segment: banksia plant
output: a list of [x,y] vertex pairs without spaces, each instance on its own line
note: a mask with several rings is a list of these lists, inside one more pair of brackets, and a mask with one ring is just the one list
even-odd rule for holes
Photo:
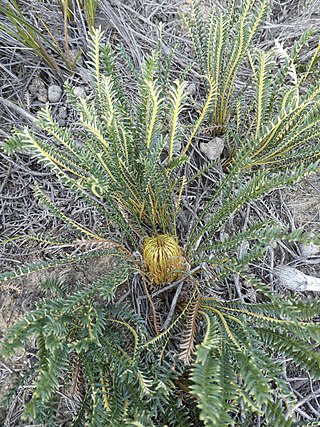
[[[298,75],[299,54],[313,33],[308,28],[290,49],[285,49],[278,40],[274,48],[264,52],[253,46],[254,38],[270,7],[269,0],[258,1],[230,2],[229,9],[222,12],[213,10],[211,15],[205,19],[202,15],[199,1],[192,0],[192,17],[186,16],[185,21],[193,43],[198,65],[203,76],[203,80],[208,92],[207,75],[216,87],[212,102],[212,107],[207,116],[206,126],[213,136],[224,136],[226,140],[226,151],[228,156],[225,162],[226,170],[234,159],[245,155],[247,160],[243,165],[244,169],[256,168],[266,166],[273,169],[287,167],[288,162],[300,164],[319,158],[319,99],[320,89],[319,80],[312,72],[320,51],[320,44],[316,47],[309,62],[305,67],[305,71]],[[245,59],[249,62],[251,76],[244,82],[246,86],[245,93],[238,91],[236,100],[233,87]],[[310,83],[307,90],[304,84],[308,79]],[[247,92],[253,88],[254,94]]]
[[[207,90],[205,98],[188,115],[187,83],[181,80],[171,81],[164,76],[158,50],[149,56],[142,66],[132,98],[128,98],[115,54],[102,42],[103,33],[95,31],[90,42],[90,69],[92,73],[92,96],[84,99],[75,97],[71,87],[67,86],[69,101],[77,116],[77,124],[60,127],[48,106],[39,112],[37,123],[38,133],[28,128],[17,131],[2,147],[8,153],[22,151],[46,165],[70,191],[81,197],[102,216],[105,227],[93,230],[69,217],[49,198],[39,183],[35,184],[35,193],[45,207],[68,224],[80,237],[61,242],[47,237],[29,236],[45,244],[59,248],[60,255],[1,274],[1,282],[41,270],[108,255],[115,263],[96,283],[81,286],[77,292],[70,292],[57,279],[42,284],[51,294],[8,332],[2,344],[2,352],[8,357],[32,336],[36,338],[39,362],[34,369],[34,391],[24,415],[45,424],[62,425],[57,411],[61,404],[61,395],[70,397],[70,390],[77,391],[78,400],[70,417],[72,426],[163,426],[200,425],[222,427],[254,424],[255,420],[266,426],[295,426],[295,395],[285,381],[284,360],[306,371],[314,378],[320,378],[320,356],[316,350],[320,336],[318,302],[296,298],[278,299],[267,278],[254,265],[278,241],[320,243],[318,238],[299,229],[291,230],[275,220],[250,217],[244,227],[239,226],[241,212],[275,189],[292,184],[319,169],[315,159],[319,154],[318,146],[306,147],[301,137],[311,143],[319,132],[319,92],[317,84],[300,97],[286,84],[300,41],[286,59],[283,74],[278,70],[276,82],[270,80],[269,72],[274,66],[274,52],[256,52],[249,54],[256,90],[251,99],[253,115],[245,119],[247,108],[239,102],[227,122],[223,120],[211,125],[233,143],[225,170],[214,168],[214,163],[202,164],[193,150],[204,126],[212,120],[214,111],[228,106],[236,73],[232,66],[226,69],[229,77],[221,86],[212,70],[213,59],[204,70]],[[226,15],[235,18],[212,17],[212,23],[223,22],[208,34],[219,36],[219,28],[237,36],[232,56],[243,58],[267,6],[266,2],[256,3],[246,1],[241,9],[233,9]],[[282,160],[295,158],[290,167],[270,168],[268,164],[278,163],[280,150]],[[125,285],[128,289],[127,306],[117,292]],[[312,68],[313,59],[299,80],[301,88]],[[230,50],[223,45],[225,62]]]
[[233,87],[240,68],[251,46],[253,40],[259,28],[259,24],[263,21],[267,14],[270,5],[268,0],[247,0],[242,2],[228,1],[228,7],[226,11],[218,11],[214,9],[206,18],[201,14],[201,3],[197,0],[192,0],[192,16],[186,15],[184,20],[190,34],[194,47],[198,65],[203,76],[210,76],[217,89],[213,99],[210,119],[215,136],[224,135],[228,124],[230,107],[233,100],[234,92]]
[[[252,85],[254,89],[254,95],[249,109],[251,113],[250,118],[245,118],[242,113],[229,128],[230,132],[230,141],[235,137],[233,147],[231,145],[231,158],[244,150],[247,154],[247,164],[243,167],[247,169],[264,167],[272,170],[284,168],[296,164],[310,163],[310,161],[319,159],[319,122],[320,116],[319,107],[320,85],[318,80],[311,71],[319,52],[319,44],[314,50],[310,61],[306,66],[305,71],[298,75],[297,68],[299,61],[299,54],[312,34],[308,29],[294,45],[290,50],[286,49],[277,41],[274,48],[266,52],[255,49],[249,57],[252,70]],[[240,104],[245,102],[240,96],[237,108],[242,111]],[[248,143],[243,145],[239,136],[247,139]],[[309,87],[305,88],[304,82],[309,79]]]
[[146,269],[153,283],[157,285],[161,284],[170,283],[182,275],[183,259],[181,249],[175,237],[168,235],[160,235],[152,237],[146,238],[144,243],[143,256]]

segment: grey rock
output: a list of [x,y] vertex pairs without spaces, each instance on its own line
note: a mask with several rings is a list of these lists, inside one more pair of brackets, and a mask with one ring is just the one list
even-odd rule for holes
[[77,86],[73,88],[73,92],[75,96],[81,98],[85,98],[86,96],[86,92],[83,86]]
[[39,101],[44,103],[48,101],[46,85],[40,77],[37,76],[33,78],[31,83],[28,89],[31,95],[31,96],[36,97]]
[[58,113],[58,117],[62,119],[66,119],[67,117],[67,108],[63,106],[59,108]]
[[307,258],[310,257],[318,255],[320,255],[320,247],[316,245],[312,244],[301,244],[301,247],[300,245],[302,255]]
[[215,137],[210,141],[208,142],[204,142],[200,143],[200,149],[202,153],[206,155],[207,158],[211,161],[220,158],[224,148],[224,138]]
[[187,88],[188,92],[192,95],[195,95],[197,91],[197,87],[195,83],[190,83]]
[[278,279],[280,284],[292,290],[305,290],[307,285],[306,275],[302,272],[295,268],[283,265],[281,265],[274,268],[273,272]]
[[286,287],[291,290],[298,291],[307,291],[320,292],[320,278],[313,276],[307,275],[295,268],[283,265],[279,265],[272,271],[278,279],[280,284]]
[[49,102],[55,103],[59,101],[62,95],[62,89],[60,86],[56,85],[50,85],[48,89],[48,98]]

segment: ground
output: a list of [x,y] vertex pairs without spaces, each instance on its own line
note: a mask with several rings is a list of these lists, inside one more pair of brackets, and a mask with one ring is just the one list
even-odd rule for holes
[[[15,126],[31,125],[37,111],[46,101],[50,102],[61,124],[67,123],[72,120],[72,115],[65,103],[65,94],[54,93],[54,86],[61,88],[67,77],[73,86],[78,88],[79,93],[86,93],[89,83],[84,60],[80,57],[74,72],[67,69],[62,60],[58,61],[58,71],[53,70],[37,56],[0,30],[0,139],[7,138]],[[37,235],[43,233],[49,236],[62,237],[70,232],[62,222],[53,217],[39,205],[34,195],[33,184],[35,179],[48,191],[72,218],[84,219],[87,226],[94,227],[101,221],[98,214],[63,190],[52,174],[24,155],[9,157],[0,151],[0,240],[20,235]],[[122,42],[131,55],[136,66],[141,64],[143,56],[155,46],[157,29],[160,22],[164,23],[163,34],[165,45],[171,47],[179,43],[174,61],[177,67],[185,66],[192,57],[191,45],[184,33],[179,15],[181,11],[187,11],[190,6],[189,0],[144,0],[100,0],[95,23],[101,26],[111,44]],[[315,175],[305,179],[296,187],[276,192],[257,208],[263,216],[273,215],[294,227],[303,226],[310,231],[318,232],[320,221],[320,176]],[[260,45],[272,45],[277,38],[289,46],[308,26],[320,31],[320,4],[318,0],[305,1],[289,0],[284,2],[274,2],[272,13],[260,38]],[[48,273],[32,275],[24,280],[3,283],[0,296],[0,334],[35,304],[42,295],[38,285]],[[62,14],[57,2],[29,0],[29,2],[19,1],[22,10],[34,22],[43,27],[43,21],[50,29],[63,50],[65,43]],[[12,269],[23,263],[41,258],[44,254],[33,241],[21,239],[0,247],[0,272]],[[311,384],[309,379],[294,373],[289,379],[290,385],[300,397],[300,404],[297,411],[304,420],[320,415],[320,392],[318,384]],[[32,342],[28,352],[20,354],[13,360],[0,363],[0,403],[12,384],[32,361]],[[320,277],[320,254],[307,254],[298,244],[288,247],[283,247],[282,257],[310,274]],[[93,266],[89,263],[59,271],[70,285],[92,280],[99,271],[108,267],[107,259]],[[27,391],[23,388],[8,408],[0,405],[0,424],[9,427],[27,426],[19,417],[22,402],[26,399]],[[68,35],[70,56],[74,58],[81,49],[86,49],[86,28],[79,18],[74,22],[69,24]],[[310,57],[317,41],[315,36],[303,55]],[[274,259],[272,253],[266,261],[270,267]],[[202,4],[205,10],[213,1],[206,0]],[[0,15],[0,22],[4,22],[4,17]]]

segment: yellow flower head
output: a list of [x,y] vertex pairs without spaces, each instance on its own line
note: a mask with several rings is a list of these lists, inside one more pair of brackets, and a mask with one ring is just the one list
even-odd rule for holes
[[165,283],[170,283],[177,279],[181,273],[183,262],[182,253],[176,238],[166,234],[145,238],[143,255],[145,266],[153,282],[157,285]]

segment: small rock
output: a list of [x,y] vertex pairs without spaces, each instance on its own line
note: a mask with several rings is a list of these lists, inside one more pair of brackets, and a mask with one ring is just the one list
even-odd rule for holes
[[59,108],[58,113],[58,117],[62,119],[66,119],[67,117],[67,108],[63,106]]
[[320,292],[320,278],[313,276],[307,275],[295,268],[283,265],[275,267],[273,271],[275,275],[278,279],[280,284],[286,287],[291,290],[298,291],[309,291]]
[[77,86],[73,88],[74,97],[75,96],[81,98],[85,98],[86,96],[86,92],[83,86]]
[[305,257],[307,258],[318,255],[320,252],[320,247],[316,245],[312,244],[301,244],[300,249],[301,247],[301,254]]
[[39,101],[44,103],[48,101],[47,95],[47,91],[46,86],[42,79],[39,77],[34,77],[28,89],[31,95],[31,96],[36,97]]
[[187,88],[188,92],[192,95],[195,95],[197,91],[197,87],[195,83],[190,83]]
[[46,88],[42,89],[39,89],[38,94],[37,92],[37,97],[39,101],[44,103],[47,102],[48,99],[47,92]]
[[48,98],[49,102],[54,103],[58,102],[60,99],[62,95],[62,90],[60,86],[56,85],[50,85],[48,89]]
[[292,290],[305,290],[307,285],[306,276],[303,272],[300,271],[295,268],[283,265],[281,265],[274,268],[273,272],[278,279],[280,284]]
[[222,138],[216,137],[209,142],[204,143],[204,142],[200,143],[200,148],[201,152],[205,154],[207,158],[211,161],[219,158],[221,155],[223,151],[224,147],[224,139]]
[[59,106],[57,117],[57,121],[60,127],[61,125],[62,127],[66,125],[67,112],[67,108],[65,106],[61,106],[60,108]]

